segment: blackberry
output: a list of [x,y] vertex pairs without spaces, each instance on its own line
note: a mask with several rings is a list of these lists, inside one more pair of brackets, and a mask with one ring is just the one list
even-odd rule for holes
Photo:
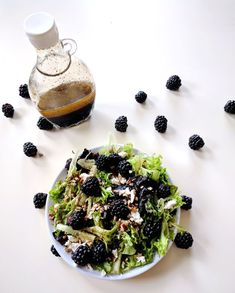
[[[112,240],[111,244],[110,242],[108,246],[109,251],[110,251],[114,250],[119,248],[120,244],[120,239],[116,238],[118,237],[113,237]],[[113,257],[113,255],[111,251],[111,256]]]
[[104,155],[99,155],[97,159],[96,160],[96,165],[98,169],[98,170],[103,171],[107,171],[108,169],[108,156]]
[[203,147],[205,143],[204,142],[202,138],[198,135],[195,134],[193,135],[189,138],[189,140],[188,144],[190,148],[194,150],[198,150]]
[[127,121],[127,117],[125,116],[121,116],[117,118],[115,122],[115,126],[116,130],[122,132],[126,132],[128,126]]
[[24,98],[29,99],[30,99],[30,97],[28,89],[28,85],[26,84],[22,84],[21,86],[20,84],[19,91],[19,95]]
[[85,148],[81,154],[79,158],[83,159],[84,158],[85,158],[89,155],[90,151]]
[[52,254],[56,256],[56,257],[60,257],[60,255],[55,248],[54,245],[52,245],[50,251],[51,249]]
[[107,254],[105,243],[99,240],[94,242],[91,248],[91,262],[94,264],[99,264],[105,261]]
[[54,125],[45,118],[44,117],[40,117],[37,123],[38,128],[42,130],[52,130],[54,126],[52,126]]
[[100,196],[101,194],[101,189],[99,184],[99,180],[94,176],[89,176],[81,186],[81,188],[82,192],[86,194],[88,196]]
[[67,159],[65,166],[65,169],[69,170],[71,162],[72,162],[72,158],[68,158],[70,159]]
[[146,176],[138,176],[135,183],[135,187],[138,189],[141,189],[145,187],[146,188],[152,188],[154,191],[158,186],[158,182]]
[[86,244],[78,247],[75,251],[76,252],[72,252],[72,259],[77,265],[84,266],[88,264],[90,262],[91,258],[91,251],[90,247]]
[[157,194],[158,198],[165,198],[171,194],[170,186],[168,185],[164,185],[166,184],[161,183],[158,188],[158,190]]
[[154,126],[157,132],[158,131],[160,133],[165,133],[167,128],[167,124],[168,120],[164,117],[166,116],[157,116],[154,123]]
[[148,197],[144,197],[146,198],[140,198],[138,204],[138,209],[141,216],[142,218],[147,213],[145,205],[147,203],[148,199]]
[[113,217],[111,213],[110,209],[105,210],[102,214],[102,222],[103,228],[108,230],[112,229],[113,226],[112,221]]
[[235,114],[235,100],[230,100],[225,104],[224,108],[224,111],[231,114]]
[[125,160],[121,160],[123,161],[120,161],[117,167],[117,170],[122,177],[129,178],[131,174],[132,168],[131,164],[127,161]]
[[113,153],[109,155],[108,158],[108,164],[110,168],[117,168],[118,164],[124,159],[121,156],[116,153]]
[[84,225],[85,218],[86,212],[82,209],[78,211],[74,211],[68,218],[67,221],[67,225],[71,226],[73,229],[77,230],[81,229]]
[[79,158],[82,159],[86,158],[87,159],[92,159],[96,160],[97,159],[99,155],[98,153],[94,153],[89,150],[85,148],[81,154]]
[[144,103],[145,102],[147,98],[147,94],[145,92],[141,91],[139,91],[135,96],[136,101],[139,103]]
[[179,248],[186,249],[190,248],[191,247],[193,243],[193,239],[192,235],[188,232],[184,231],[186,232],[178,233],[177,234],[174,241],[176,246]]
[[8,103],[6,103],[2,105],[2,111],[5,117],[10,118],[12,118],[14,114],[14,109],[12,105]]
[[112,215],[118,217],[116,218],[121,219],[126,220],[130,212],[129,208],[127,207],[123,201],[124,200],[117,200],[113,202],[111,209],[111,213]]
[[38,193],[36,194],[35,194],[33,198],[33,202],[35,207],[36,208],[40,209],[44,207],[46,203],[47,195],[46,193]]
[[152,219],[154,220],[149,220],[145,225],[143,229],[143,234],[150,240],[154,238],[158,239],[160,237],[162,225],[162,219]]
[[167,80],[166,85],[167,89],[172,90],[178,90],[181,85],[181,79],[178,77],[180,76],[174,75],[172,76]]
[[143,216],[147,213],[145,205],[150,198],[152,197],[153,193],[153,192],[144,187],[144,188],[141,189],[138,195],[138,207],[140,215]]
[[181,207],[182,209],[187,210],[191,209],[192,207],[192,198],[184,195],[181,196],[184,203]]
[[95,226],[95,224],[93,219],[85,219],[84,225],[84,229],[86,227],[91,227]]
[[23,151],[25,155],[29,157],[33,157],[36,156],[37,152],[37,148],[36,147],[33,143],[29,142],[25,143],[24,143],[23,147]]
[[55,231],[52,233],[55,239],[62,245],[63,245],[67,242],[68,238],[66,234],[62,231]]

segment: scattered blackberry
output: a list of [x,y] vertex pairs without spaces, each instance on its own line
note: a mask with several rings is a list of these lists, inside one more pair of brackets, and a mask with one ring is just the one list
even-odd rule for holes
[[180,196],[182,197],[184,203],[181,207],[182,209],[187,210],[191,209],[192,207],[192,198],[184,195]]
[[162,219],[157,219],[159,220],[153,219],[155,220],[151,220],[146,223],[143,230],[143,233],[149,240],[154,238],[158,239],[160,237],[162,225]]
[[67,221],[67,225],[71,226],[73,229],[78,230],[82,228],[84,226],[85,218],[86,213],[85,212],[82,208],[81,210],[73,212],[68,218]]
[[178,90],[181,85],[181,79],[178,77],[180,76],[174,75],[172,76],[167,80],[166,85],[167,89],[172,90]]
[[154,126],[157,132],[158,131],[159,133],[163,133],[166,132],[167,126],[167,124],[168,120],[164,117],[166,116],[157,116],[154,123]]
[[145,92],[141,91],[139,91],[135,96],[136,101],[139,103],[144,103],[145,102],[147,98],[147,94]]
[[113,153],[109,155],[108,158],[108,164],[110,168],[116,168],[118,166],[119,162],[120,162],[124,159],[121,156],[116,153]]
[[99,180],[94,176],[89,176],[81,186],[81,190],[88,196],[100,196],[101,194],[101,189],[99,184]]
[[99,155],[97,159],[96,160],[96,165],[98,169],[98,170],[103,171],[107,171],[108,169],[108,156],[104,155]]
[[125,160],[121,160],[123,161],[120,161],[117,167],[117,170],[121,176],[126,177],[124,178],[129,178],[131,174],[132,168],[131,164],[127,161]]
[[192,235],[188,232],[184,231],[186,232],[178,233],[177,234],[174,241],[176,246],[179,248],[186,249],[190,248],[191,247],[193,243],[193,239]]
[[129,208],[127,207],[123,201],[124,200],[117,200],[113,202],[111,209],[111,213],[112,215],[117,217],[118,219],[120,218],[126,220],[130,212]]
[[40,117],[37,123],[38,128],[42,130],[52,130],[54,126],[52,126],[54,125],[45,118],[44,117]]
[[28,89],[28,85],[26,84],[22,84],[21,86],[20,84],[19,91],[19,95],[24,98],[29,99],[30,99],[30,97]]
[[67,242],[68,238],[66,234],[64,232],[60,231],[55,231],[52,233],[55,239],[62,245],[63,245]]
[[225,104],[224,108],[224,111],[231,114],[235,114],[235,100],[230,100]]
[[28,143],[24,143],[23,147],[23,151],[25,155],[29,157],[33,157],[36,156],[37,152],[37,149],[35,145],[30,142],[26,142]]
[[200,136],[195,134],[196,135],[192,135],[189,139],[189,143],[188,144],[190,148],[194,150],[198,150],[203,147],[205,143],[204,142],[202,138]]
[[127,121],[127,117],[125,116],[121,116],[117,118],[115,122],[115,126],[116,130],[122,132],[126,132],[128,126]]
[[52,245],[50,251],[51,249],[52,254],[56,256],[56,257],[60,257],[60,255],[55,248],[54,245]]
[[91,251],[90,247],[86,244],[78,247],[75,251],[76,252],[72,252],[72,259],[77,265],[84,266],[88,264],[90,262],[91,258]]
[[171,194],[170,187],[169,185],[164,185],[166,184],[161,183],[158,188],[158,190],[157,194],[158,198],[165,198]]
[[67,159],[65,166],[65,169],[69,170],[71,162],[72,162],[72,158],[68,158],[70,159]]
[[47,195],[46,193],[38,193],[36,194],[35,194],[33,198],[33,202],[35,207],[36,208],[40,209],[44,207],[46,203]]
[[12,118],[14,114],[14,109],[12,105],[8,103],[6,103],[2,105],[2,111],[5,117],[10,118]]
[[99,240],[95,242],[94,242],[91,248],[91,262],[94,264],[99,264],[105,261],[107,254],[105,243]]

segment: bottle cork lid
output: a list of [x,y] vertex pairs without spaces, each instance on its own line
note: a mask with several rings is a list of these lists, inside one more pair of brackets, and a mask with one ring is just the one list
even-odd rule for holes
[[29,15],[25,20],[24,23],[24,30],[33,46],[37,49],[47,49],[55,45],[59,40],[59,35],[55,20],[53,16],[47,13],[43,12],[40,12]]

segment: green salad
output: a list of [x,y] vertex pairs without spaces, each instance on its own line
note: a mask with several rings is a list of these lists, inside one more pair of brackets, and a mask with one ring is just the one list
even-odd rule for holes
[[50,193],[50,198],[53,202],[49,210],[49,217],[54,226],[53,236],[64,248],[66,252],[71,253],[72,260],[79,266],[86,267],[92,270],[98,270],[105,274],[120,274],[152,262],[156,254],[162,257],[166,254],[170,241],[174,239],[176,230],[182,230],[176,222],[177,208],[181,207],[184,203],[175,186],[171,182],[165,168],[162,167],[162,157],[154,154],[150,156],[134,151],[132,143],[121,146],[113,145],[105,147],[96,152],[85,149],[82,153],[67,161],[66,165],[67,173],[65,180],[58,181]]

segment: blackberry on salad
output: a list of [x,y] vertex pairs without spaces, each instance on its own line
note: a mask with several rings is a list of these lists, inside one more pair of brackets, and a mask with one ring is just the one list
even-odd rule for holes
[[[179,248],[186,248],[192,245],[192,238],[178,224],[176,219],[177,211],[179,207],[189,208],[190,202],[188,198],[180,196],[176,186],[172,184],[166,171],[162,166],[162,157],[154,154],[150,156],[134,151],[132,144],[126,144],[122,146],[107,146],[94,153],[88,150],[82,155],[76,154],[67,166],[68,172],[65,180],[58,181],[50,192],[50,198],[53,203],[49,209],[49,217],[54,225],[53,236],[64,248],[67,253],[71,254],[72,259],[76,265],[99,271],[103,274],[112,275],[124,273],[134,268],[146,265],[154,260],[155,255],[164,256],[167,252],[170,242],[174,241]],[[175,238],[176,230],[179,232]]]

